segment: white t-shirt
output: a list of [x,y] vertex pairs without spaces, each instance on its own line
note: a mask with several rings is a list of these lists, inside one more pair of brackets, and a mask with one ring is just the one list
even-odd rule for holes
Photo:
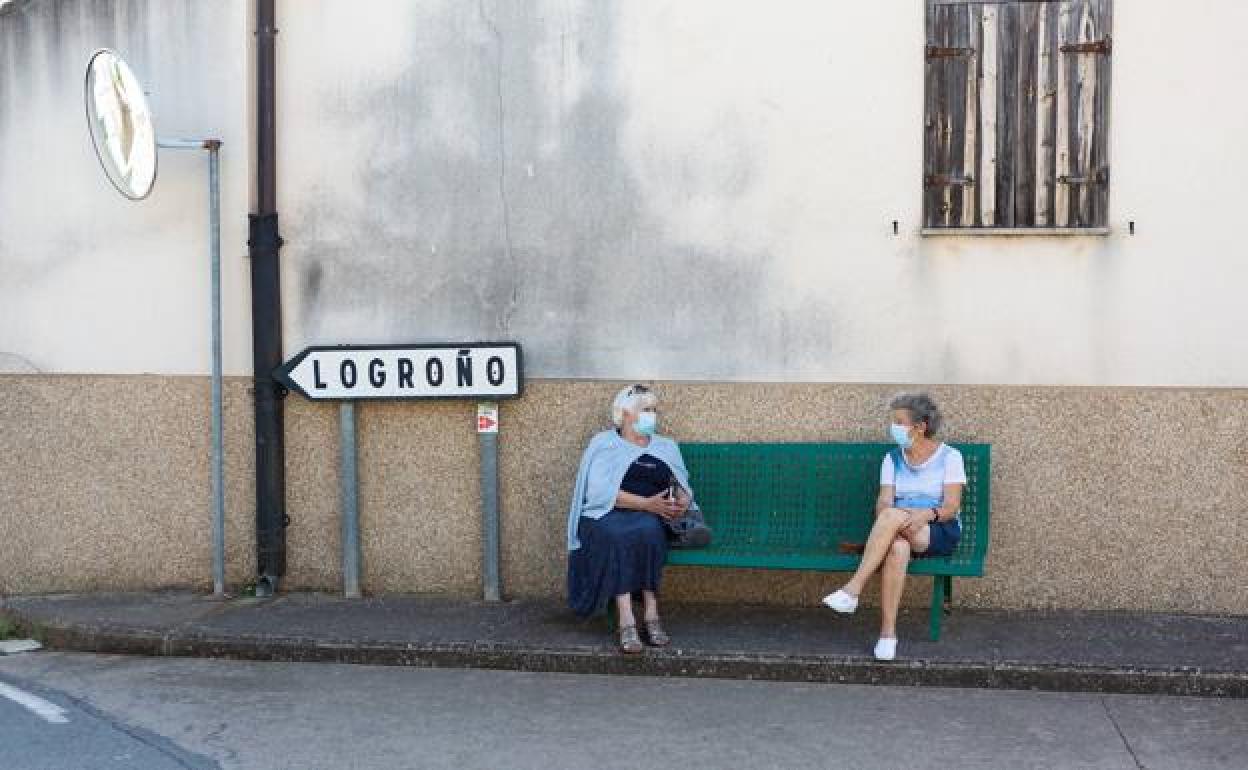
[[894,502],[904,500],[912,501],[912,507],[937,507],[943,503],[943,486],[947,484],[967,484],[963,457],[959,451],[942,443],[928,460],[915,467],[905,460],[900,467],[900,474],[895,473],[892,453],[886,454],[882,462],[880,478],[880,484],[894,486]]

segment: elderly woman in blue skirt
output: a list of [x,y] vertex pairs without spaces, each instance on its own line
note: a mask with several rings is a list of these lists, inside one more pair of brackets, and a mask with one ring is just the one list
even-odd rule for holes
[[881,577],[881,633],[873,653],[878,660],[894,660],[897,646],[896,621],[909,562],[913,558],[943,557],[953,553],[961,537],[960,508],[963,488],[967,481],[961,452],[935,439],[943,418],[935,402],[925,393],[902,393],[890,402],[891,417],[890,436],[897,446],[883,458],[875,519],[859,567],[850,580],[841,588],[825,597],[822,603],[840,613],[855,612],[859,596],[870,577],[878,571]]
[[669,542],[664,522],[677,519],[694,504],[685,466],[677,442],[657,434],[657,397],[644,385],[633,385],[620,390],[612,403],[611,414],[615,428],[594,435],[581,459],[567,523],[569,605],[580,617],[604,611],[614,601],[619,617],[619,644],[623,653],[636,654],[644,649],[634,613],[633,597],[641,595],[645,641],[652,646],[665,646],[671,642],[661,623],[657,598]]

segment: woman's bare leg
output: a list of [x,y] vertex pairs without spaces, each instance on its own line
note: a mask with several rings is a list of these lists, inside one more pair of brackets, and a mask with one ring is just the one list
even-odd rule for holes
[[618,620],[620,628],[636,625],[631,594],[618,594],[615,599],[617,607]]
[[898,537],[904,537],[909,543],[911,547],[911,554],[916,555],[925,553],[930,546],[930,526],[925,526],[920,528],[917,534],[913,535],[909,535],[905,533],[900,533]]
[[869,535],[859,567],[842,589],[855,596],[861,595],[867,580],[879,569],[885,558],[902,525],[908,520],[908,514],[901,509],[889,508],[879,514]]
[[659,619],[657,596],[653,591],[643,591],[643,616],[646,621],[651,621]]
[[896,537],[889,550],[881,570],[881,629],[880,636],[884,638],[896,638],[896,621],[905,581],[907,568],[911,557],[911,543],[903,537]]

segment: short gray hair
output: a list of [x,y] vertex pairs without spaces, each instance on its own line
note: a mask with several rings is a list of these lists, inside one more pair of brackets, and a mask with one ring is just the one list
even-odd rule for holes
[[623,388],[618,392],[613,400],[611,408],[611,418],[615,426],[620,427],[623,421],[623,412],[627,410],[635,414],[648,407],[653,407],[657,405],[657,397],[653,390],[643,384],[634,384]]
[[943,417],[937,405],[927,392],[902,392],[894,396],[889,403],[889,410],[906,410],[910,415],[912,421],[925,423],[925,429],[924,434],[929,438],[936,434],[943,424]]

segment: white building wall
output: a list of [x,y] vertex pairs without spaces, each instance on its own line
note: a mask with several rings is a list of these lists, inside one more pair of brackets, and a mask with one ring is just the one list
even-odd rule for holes
[[[1205,0],[1182,7],[1162,0],[1119,0],[1114,9],[1111,235],[1102,237],[921,237],[924,3],[914,0],[853,4],[806,0],[767,5],[703,1],[369,2],[287,0],[279,3],[279,160],[287,350],[307,344],[506,338],[524,343],[529,376],[808,381],[1243,386],[1248,360],[1236,355],[1247,272],[1238,225],[1246,202],[1248,105],[1234,96],[1248,77],[1248,6],[1234,0]],[[249,371],[246,263],[249,8],[235,3],[128,3],[133,17],[109,38],[95,17],[48,23],[39,3],[25,11],[31,43],[13,47],[13,17],[0,17],[6,71],[0,125],[0,348],[48,372],[207,372],[207,278],[202,159],[164,152],[156,194],[138,206],[116,197],[95,168],[78,106],[79,70],[93,47],[116,44],[150,84],[162,133],[217,133],[226,139],[227,362],[230,373]],[[11,73],[35,63],[27,80]]]
[[246,239],[250,164],[248,3],[138,0],[104,3],[17,0],[0,11],[0,371],[203,374],[210,368],[210,287],[208,225],[208,164],[206,151],[160,150],[156,188],[147,200],[134,204],[115,192],[99,167],[88,135],[83,106],[83,75],[92,51],[109,46],[126,58],[148,91],[160,136],[222,138],[222,259],[226,373],[251,373],[250,301]]

